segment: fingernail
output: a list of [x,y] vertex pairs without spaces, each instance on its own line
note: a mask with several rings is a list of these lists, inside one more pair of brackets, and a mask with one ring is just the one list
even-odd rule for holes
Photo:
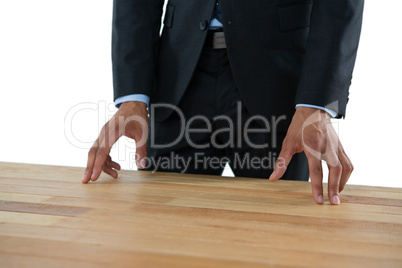
[[275,169],[271,174],[269,178],[270,181],[274,176],[275,174]]
[[140,168],[143,169],[144,169],[146,164],[146,160],[145,159],[141,159],[140,162]]
[[321,195],[320,194],[317,198],[318,203],[321,204],[323,203],[323,196]]
[[333,195],[332,202],[334,205],[339,205],[340,204],[340,200],[338,196],[339,195],[335,195],[334,197]]

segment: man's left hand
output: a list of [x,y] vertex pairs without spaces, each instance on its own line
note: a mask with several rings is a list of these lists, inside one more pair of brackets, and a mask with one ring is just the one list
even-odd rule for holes
[[322,159],[326,162],[329,170],[328,187],[328,193],[329,201],[334,205],[340,204],[339,194],[344,188],[353,170],[353,166],[349,158],[346,154],[332,125],[329,114],[322,110],[304,107],[298,107],[293,117],[286,136],[283,142],[281,151],[275,164],[274,170],[269,179],[273,181],[277,180],[283,176],[292,157],[296,153],[304,151],[308,160],[313,196],[317,204],[323,204],[323,191],[322,182],[323,178],[322,165]]

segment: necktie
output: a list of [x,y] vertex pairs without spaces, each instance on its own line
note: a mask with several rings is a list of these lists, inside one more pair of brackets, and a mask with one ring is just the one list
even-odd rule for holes
[[213,17],[217,19],[220,23],[222,23],[222,19],[221,14],[219,3],[220,2],[216,1],[216,5],[214,11],[214,15]]

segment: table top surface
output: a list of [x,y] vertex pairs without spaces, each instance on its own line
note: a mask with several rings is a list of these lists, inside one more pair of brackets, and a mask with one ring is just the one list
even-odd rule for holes
[[316,205],[311,195],[310,182],[271,181],[262,179],[232,178],[183,174],[122,171],[118,180],[112,179],[103,174],[96,183],[82,184],[83,168],[0,163],[0,267],[272,267],[402,267],[402,189],[350,185],[341,193],[341,206],[331,206],[327,199],[324,205]]

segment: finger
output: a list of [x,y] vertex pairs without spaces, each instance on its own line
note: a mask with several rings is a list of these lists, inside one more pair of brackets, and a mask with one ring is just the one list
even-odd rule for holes
[[88,183],[92,178],[94,171],[94,169],[98,152],[100,144],[103,143],[105,135],[104,133],[105,133],[108,124],[105,124],[105,125],[102,129],[98,137],[88,154],[87,168],[86,169],[82,183]]
[[105,140],[105,138],[99,147],[99,148],[96,154],[95,165],[94,163],[93,171],[91,176],[91,180],[94,181],[96,181],[99,177],[102,171],[106,161],[109,155],[111,148],[110,148]]
[[322,164],[321,160],[310,154],[306,154],[308,161],[310,175],[312,190],[313,197],[316,203],[319,204],[323,204],[323,192],[322,181],[323,179]]
[[103,171],[114,178],[117,178],[118,176],[118,175],[117,171],[106,165],[103,167]]
[[269,179],[271,181],[275,181],[279,179],[283,176],[287,169],[287,167],[291,160],[293,155],[294,155],[295,151],[291,149],[287,145],[283,146],[278,158],[275,163],[274,170],[270,176]]
[[354,168],[352,163],[351,161],[345,152],[342,147],[340,148],[339,159],[340,160],[342,167],[342,174],[340,180],[339,188],[339,192],[341,192],[345,187],[345,186],[349,179],[352,173]]
[[98,140],[97,140],[89,151],[88,154],[87,164],[83,179],[82,178],[82,183],[88,183],[91,178],[91,177],[93,170],[94,162],[95,164],[96,155],[98,148]]
[[112,161],[112,159],[110,155],[108,155],[106,161],[106,165],[114,169],[119,170],[121,169],[120,165],[116,162]]
[[101,142],[98,150],[96,154],[96,158],[91,178],[92,181],[96,181],[99,177],[102,171],[104,165],[109,156],[110,150],[113,145],[120,137],[118,133],[118,128],[109,128],[109,132],[105,133],[103,141]]
[[339,160],[337,165],[328,165],[329,170],[328,187],[328,196],[331,203],[331,204],[335,205],[339,205],[340,204],[339,193],[339,186],[342,173],[342,166]]
[[111,161],[107,161],[107,165],[112,168],[116,170],[120,170],[121,168],[121,167],[117,162]]
[[137,126],[136,130],[133,135],[134,139],[136,143],[136,158],[135,158],[138,169],[143,169],[146,167],[147,151],[148,126],[148,124],[146,120],[142,118],[136,118]]
[[96,181],[99,177],[102,171],[105,164],[105,162],[110,151],[110,148],[103,147],[106,145],[101,145],[96,154],[96,157],[94,166],[91,178],[92,181]]
[[[99,144],[104,140],[106,135],[105,133],[109,131],[110,122],[106,122],[106,123],[102,128],[99,134],[98,141],[99,139]],[[111,122],[113,119],[112,117]]]
[[147,148],[145,144],[144,146],[138,147],[136,150],[136,164],[139,169],[144,169],[146,166],[147,152]]

